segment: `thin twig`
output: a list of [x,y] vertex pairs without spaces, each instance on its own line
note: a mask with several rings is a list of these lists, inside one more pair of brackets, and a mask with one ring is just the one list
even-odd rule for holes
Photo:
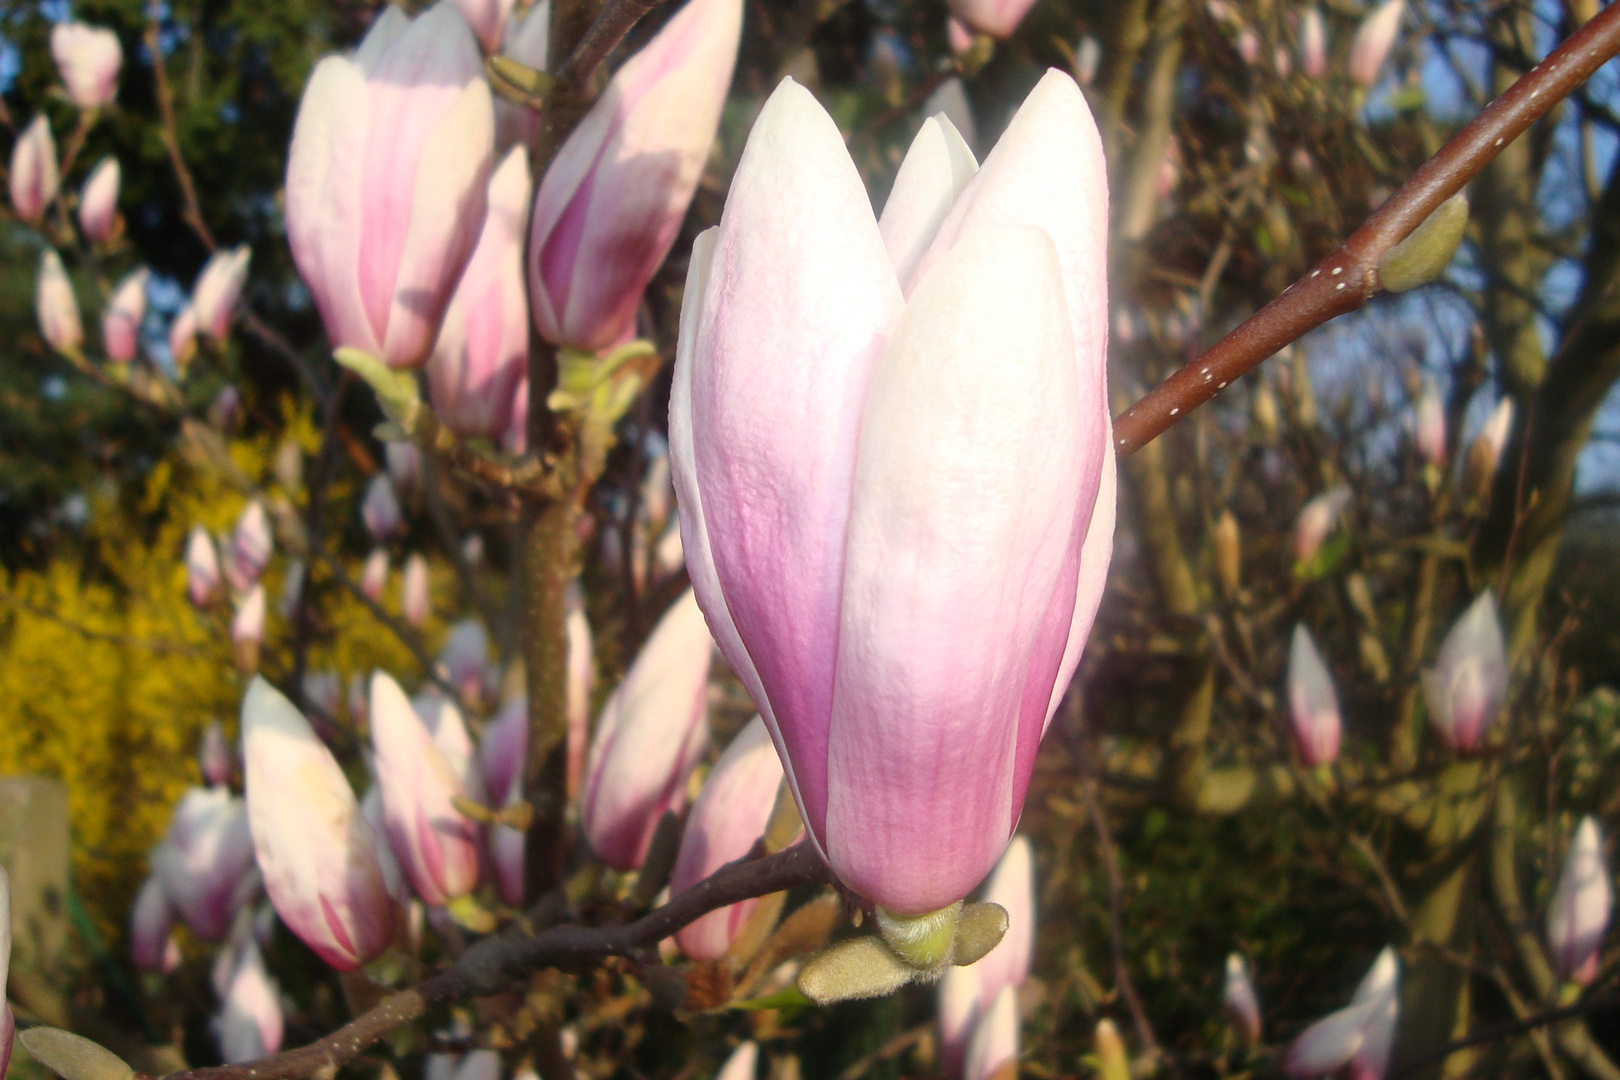
[[1488,106],[1421,167],[1350,238],[1294,284],[1192,362],[1178,370],[1115,420],[1114,433],[1119,456],[1129,456],[1225,387],[1304,334],[1338,316],[1362,307],[1379,289],[1377,265],[1383,256],[1471,180],[1505,147],[1561,101],[1620,50],[1620,5],[1611,3]]
[[806,842],[772,856],[734,861],[639,920],[627,924],[598,927],[570,925],[552,927],[531,935],[509,933],[482,939],[462,954],[452,967],[406,991],[395,994],[339,1030],[304,1047],[248,1063],[170,1073],[169,1080],[290,1080],[343,1066],[389,1032],[415,1020],[431,1008],[445,1002],[503,992],[540,968],[594,962],[611,956],[636,957],[704,914],[733,903],[806,884],[830,881],[830,874],[810,843]]
[[578,90],[588,87],[599,67],[637,23],[664,0],[610,0],[591,24],[570,55],[556,73],[558,82]]
[[1458,1051],[1494,1042],[1528,1032],[1588,1013],[1620,1006],[1620,991],[1589,995],[1571,1004],[1550,1009],[1455,1040],[1433,1051],[1411,1059],[1402,1061],[1391,1071],[1390,1080],[1395,1080],[1443,1060]]

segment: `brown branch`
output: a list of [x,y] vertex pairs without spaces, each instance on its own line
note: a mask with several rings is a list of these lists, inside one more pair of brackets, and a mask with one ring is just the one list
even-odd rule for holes
[[1119,456],[1128,456],[1270,356],[1314,328],[1364,305],[1379,290],[1377,268],[1380,259],[1482,170],[1504,148],[1620,51],[1620,5],[1610,4],[1468,123],[1340,246],[1303,277],[1192,362],[1181,368],[1115,420],[1114,432]]
[[203,217],[194,182],[180,149],[172,89],[167,76],[164,53],[162,49],[157,11],[154,7],[148,21],[143,37],[152,61],[156,96],[159,106],[161,121],[160,132],[185,203],[183,217],[210,252],[219,247]]
[[1390,1080],[1396,1080],[1439,1062],[1461,1050],[1494,1042],[1599,1010],[1620,1007],[1620,993],[1591,994],[1571,1004],[1553,1008],[1455,1040],[1433,1051],[1400,1063],[1390,1072]]
[[732,903],[806,884],[830,881],[830,875],[812,846],[807,841],[782,852],[761,858],[736,860],[638,921],[622,925],[591,927],[573,925],[555,926],[531,935],[509,933],[486,938],[465,951],[452,967],[409,990],[394,994],[338,1031],[303,1047],[249,1063],[189,1070],[170,1074],[168,1080],[290,1080],[341,1067],[389,1032],[415,1020],[431,1008],[450,1001],[496,994],[516,985],[531,972],[541,968],[594,962],[611,956],[636,957],[702,915]]
[[633,27],[664,0],[609,0],[556,73],[557,82],[577,92],[589,86],[597,70]]

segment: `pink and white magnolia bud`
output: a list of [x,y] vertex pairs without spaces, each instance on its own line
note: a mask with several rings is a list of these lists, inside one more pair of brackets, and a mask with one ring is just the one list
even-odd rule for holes
[[433,744],[463,787],[468,798],[475,802],[488,803],[488,794],[484,786],[477,753],[459,707],[443,695],[436,686],[431,685],[411,700],[411,706],[428,731]]
[[293,559],[288,564],[283,579],[282,593],[277,603],[278,614],[284,619],[290,620],[294,618],[301,602],[307,570],[307,566],[303,559]]
[[211,787],[223,787],[229,784],[231,773],[231,762],[229,748],[221,723],[215,718],[205,731],[199,752],[199,764],[204,783]]
[[1262,1024],[1258,998],[1249,975],[1248,965],[1242,955],[1234,952],[1226,960],[1223,994],[1223,1004],[1228,1019],[1247,1045],[1252,1047],[1260,1043]]
[[131,363],[138,355],[139,333],[146,306],[146,290],[151,271],[143,267],[126,276],[115,289],[103,316],[102,327],[103,346],[109,360],[116,363]]
[[218,595],[222,580],[220,563],[213,540],[202,526],[198,524],[189,535],[185,557],[188,594],[192,603],[199,608],[208,606]]
[[[714,766],[689,814],[670,881],[671,896],[679,895],[710,875],[722,865],[746,855],[763,834],[771,816],[783,775],[781,763],[762,720],[757,715],[742,729]],[[716,961],[726,954],[760,901],[750,899],[712,911],[675,933],[676,942],[687,956],[696,961]]]
[[151,853],[152,868],[176,913],[198,937],[213,941],[225,936],[238,903],[246,897],[239,889],[254,864],[254,853],[245,803],[222,787],[192,787],[182,798],[162,842]]
[[522,695],[516,695],[503,702],[494,719],[486,725],[478,748],[478,761],[481,779],[485,789],[496,803],[503,804],[513,788],[520,788],[527,745],[527,698]]
[[393,677],[379,671],[372,674],[369,709],[374,762],[384,810],[385,831],[389,844],[416,893],[430,906],[440,906],[471,891],[479,881],[480,828],[453,806],[453,799],[467,796],[466,788]]
[[486,216],[481,234],[447,310],[426,370],[434,414],[452,431],[464,437],[498,438],[508,425],[517,382],[527,369],[529,318],[523,275],[523,244],[531,191],[526,148],[517,146],[505,157],[490,179]]
[[758,1044],[750,1040],[742,1043],[736,1048],[716,1075],[715,1080],[755,1080],[758,1066]]
[[1399,963],[1392,948],[1383,949],[1357,990],[1350,1005],[1309,1026],[1289,1047],[1282,1066],[1287,1075],[1304,1079],[1328,1076],[1349,1064],[1354,1080],[1382,1080],[1387,1070],[1399,1008]]
[[1347,486],[1339,486],[1317,496],[1306,503],[1296,520],[1293,535],[1293,548],[1296,561],[1307,562],[1315,556],[1328,536],[1337,524],[1341,515],[1350,502],[1353,494]]
[[255,584],[238,605],[232,624],[232,640],[240,645],[257,645],[263,642],[267,612],[267,601],[263,582]]
[[341,768],[295,707],[261,678],[253,679],[244,701],[242,719],[246,798],[254,846],[266,890],[281,920],[327,962],[341,971],[352,970],[381,954],[393,936],[394,913],[374,848],[375,840]]
[[684,806],[687,779],[708,743],[707,685],[712,649],[708,628],[690,589],[663,616],[600,715],[588,756],[581,812],[584,834],[599,859],[618,870],[634,870],[641,865],[661,814]]
[[[522,18],[515,21],[508,19],[501,54],[535,70],[545,72],[548,63],[550,15],[550,0],[540,0],[531,6]],[[497,97],[495,103],[496,153],[500,154],[515,146],[530,146],[538,132],[542,114],[525,105]]]
[[594,658],[592,637],[582,598],[575,594],[569,597],[565,625],[568,643],[567,662],[568,679],[566,704],[568,725],[567,748],[567,786],[569,801],[573,801],[581,790],[588,737],[590,696],[594,682]]
[[489,53],[498,52],[505,34],[508,21],[515,5],[515,0],[454,0],[456,6],[478,39],[484,50]]
[[1089,87],[1093,83],[1100,65],[1101,53],[1100,43],[1094,35],[1086,34],[1079,41],[1075,49],[1074,72],[1077,82],[1083,87]]
[[1443,401],[1437,387],[1432,380],[1425,379],[1416,404],[1414,429],[1416,446],[1420,457],[1424,462],[1443,467],[1446,460],[1446,421]]
[[213,254],[200,273],[193,288],[191,303],[199,331],[217,342],[222,342],[228,337],[230,324],[245,283],[251,257],[251,248],[244,244],[232,249],[221,249]]
[[222,387],[208,407],[208,419],[211,425],[222,431],[233,429],[241,418],[242,404],[240,392],[233,384]]
[[894,913],[917,914],[947,906],[973,889],[1000,857],[1018,820],[1038,743],[1074,672],[1102,591],[1114,533],[1114,474],[1106,389],[1106,177],[1100,139],[1077,84],[1053,70],[1033,90],[978,173],[966,148],[936,117],[923,124],[878,221],[836,125],[806,89],[784,80],[760,112],[732,184],[721,225],[696,243],[683,306],[670,412],[671,450],[687,566],[718,643],[776,737],[807,829],[841,881]]
[[329,56],[318,62],[302,97],[289,156],[284,213],[294,261],[320,310],[331,345],[357,348],[398,368],[415,368],[427,361],[445,309],[483,222],[485,193],[493,155],[493,108],[478,40],[455,4],[442,0],[412,20],[393,5],[386,6],[353,56]]
[[969,52],[973,48],[975,41],[975,33],[955,17],[947,17],[946,26],[946,33],[948,46],[953,56],[961,57]]
[[1505,644],[1492,590],[1483,592],[1452,627],[1441,647],[1435,667],[1421,673],[1431,726],[1448,748],[1466,754],[1476,750],[1484,733],[1499,712],[1506,694],[1508,674]]
[[54,351],[64,354],[76,353],[84,341],[79,309],[71,281],[57,252],[51,248],[46,248],[42,255],[37,288],[36,311],[42,337]]
[[425,623],[430,611],[430,589],[427,562],[421,554],[414,553],[405,561],[401,581],[401,608],[403,617],[408,625],[419,628]]
[[1398,36],[1405,0],[1386,0],[1381,5],[1364,18],[1352,41],[1349,59],[1349,73],[1352,81],[1365,88],[1370,88],[1375,82]]
[[488,636],[480,622],[475,619],[466,619],[458,622],[453,626],[437,661],[440,671],[464,702],[477,702],[482,698],[489,664]]
[[403,531],[404,525],[403,512],[392,481],[386,473],[379,473],[373,477],[368,486],[361,505],[361,516],[367,530],[374,540],[380,543]]
[[421,452],[414,443],[401,440],[385,442],[384,452],[388,474],[397,491],[409,491],[420,481],[422,467]]
[[1252,27],[1245,25],[1239,29],[1236,41],[1236,48],[1239,56],[1245,65],[1252,67],[1257,63],[1260,53],[1260,41],[1257,33]]
[[120,162],[114,157],[105,157],[95,168],[81,189],[78,211],[78,218],[83,235],[93,244],[102,244],[112,238],[117,217],[117,204],[121,178]]
[[183,375],[186,367],[195,356],[196,346],[197,321],[194,307],[189,302],[180,311],[171,323],[168,336],[168,345],[171,359],[177,375]]
[[947,6],[954,17],[971,30],[991,35],[996,38],[1006,38],[1012,35],[1033,4],[1035,0],[947,0]]
[[9,182],[12,205],[19,218],[30,223],[38,223],[58,193],[60,178],[56,147],[46,116],[39,113],[14,143],[10,165]]
[[72,21],[59,23],[52,30],[50,48],[70,100],[80,109],[99,109],[111,103],[117,96],[117,80],[123,57],[121,45],[117,36],[112,30]]
[[1016,1065],[1019,1052],[1019,1019],[1014,987],[1008,986],[1001,989],[988,1009],[975,1024],[965,1052],[963,1074],[965,1080],[990,1080],[1004,1066],[1010,1063]]
[[1326,27],[1319,8],[1313,4],[1305,9],[1300,19],[1300,62],[1302,72],[1311,79],[1320,79],[1326,71]]
[[137,969],[165,974],[173,970],[180,958],[171,934],[176,915],[158,876],[154,873],[149,876],[138,892],[131,912],[130,935],[131,959]]
[[985,957],[972,965],[948,967],[941,984],[939,1003],[942,1060],[948,1075],[961,1075],[968,1046],[980,1018],[985,1017],[1003,990],[1021,985],[1028,977],[1033,952],[1035,925],[1034,872],[1031,845],[1026,837],[1016,835],[986,882],[982,899],[999,905],[1008,912],[1008,928],[1002,939]]
[[710,152],[730,84],[740,36],[743,0],[690,0],[643,49],[620,67],[590,112],[563,145],[539,184],[531,226],[528,282],[535,326],[549,342],[592,351],[606,349],[633,333],[635,313],[644,290],[672,245]]
[[360,590],[366,597],[374,602],[380,602],[386,586],[389,568],[388,552],[385,548],[377,547],[370,552],[363,565],[359,581]]
[[1603,854],[1602,840],[1596,821],[1589,816],[1582,819],[1574,834],[1557,887],[1549,903],[1547,921],[1547,938],[1555,969],[1560,977],[1585,985],[1590,984],[1597,975],[1602,939],[1612,912],[1613,892]]
[[232,549],[235,557],[249,581],[255,581],[264,572],[274,551],[274,539],[266,509],[262,503],[256,500],[248,504],[239,518],[232,536]]
[[1483,497],[1488,494],[1502,454],[1511,431],[1514,414],[1514,400],[1505,396],[1498,402],[1470,447],[1465,463],[1463,485],[1465,491],[1477,497]]
[[1296,624],[1292,639],[1288,671],[1288,693],[1291,723],[1296,746],[1304,765],[1313,768],[1333,763],[1339,754],[1342,726],[1340,712],[1332,677],[1309,630],[1302,624]]
[[228,1065],[252,1061],[280,1051],[284,1032],[284,1019],[281,1007],[279,988],[267,971],[258,945],[250,939],[243,946],[223,996],[221,1012],[214,1024],[223,1059]]

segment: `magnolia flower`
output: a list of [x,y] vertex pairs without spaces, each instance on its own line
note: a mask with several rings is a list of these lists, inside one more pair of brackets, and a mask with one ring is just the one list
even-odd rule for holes
[[1418,452],[1423,461],[1438,466],[1444,466],[1446,458],[1446,422],[1444,405],[1437,387],[1432,380],[1425,379],[1416,405],[1415,428],[1415,439]]
[[403,530],[404,526],[403,512],[392,482],[386,473],[379,473],[373,477],[368,486],[361,505],[361,516],[367,530],[374,540],[380,543]]
[[373,602],[380,602],[386,585],[389,568],[388,552],[384,547],[377,547],[372,550],[364,562],[359,580],[359,586],[362,593]]
[[483,222],[485,193],[493,154],[493,108],[478,41],[454,3],[442,0],[412,20],[394,5],[385,6],[354,56],[329,56],[318,62],[302,97],[289,156],[284,211],[294,260],[319,309],[332,345],[357,348],[398,368],[417,368],[428,359],[445,309]]
[[224,341],[228,336],[231,319],[237,306],[246,277],[251,256],[251,248],[244,244],[232,249],[221,249],[213,254],[200,273],[193,288],[191,304],[199,330],[216,341]]
[[1387,0],[1366,17],[1358,28],[1351,45],[1349,61],[1349,73],[1352,81],[1365,88],[1369,88],[1375,83],[1399,32],[1400,23],[1404,10],[1404,0]]
[[28,223],[38,223],[58,191],[60,178],[55,145],[46,116],[39,113],[14,143],[9,174],[10,197],[17,216]]
[[419,628],[426,622],[430,608],[430,593],[427,562],[421,554],[414,553],[405,561],[401,581],[401,606],[403,617],[408,625]]
[[718,643],[772,730],[809,835],[845,885],[899,915],[930,913],[964,897],[998,860],[1018,819],[1038,743],[1074,672],[1101,593],[1113,540],[1114,485],[1105,378],[1106,179],[1100,140],[1077,84],[1053,70],[1034,89],[981,169],[947,121],[929,119],[906,157],[879,222],[836,126],[806,89],[784,80],[759,115],[731,187],[721,225],[696,243],[683,308],[670,411],[671,451],[688,570]]
[[[551,18],[550,0],[537,0],[520,20],[507,20],[504,41],[501,48],[502,55],[532,69],[543,72],[547,69]],[[497,97],[494,103],[497,155],[515,146],[529,146],[538,132],[541,120],[540,112],[523,104]]]
[[472,29],[486,52],[495,52],[500,48],[507,25],[516,0],[454,0],[456,6]]
[[283,1037],[284,1023],[278,988],[266,969],[258,945],[250,939],[243,946],[223,996],[222,1009],[214,1024],[223,1059],[230,1064],[252,1061],[279,1051]]
[[1484,733],[1499,712],[1506,695],[1508,673],[1504,639],[1493,593],[1486,589],[1454,624],[1441,646],[1435,667],[1421,673],[1431,726],[1448,748],[1467,754],[1476,749]]
[[267,611],[267,603],[265,591],[262,583],[256,583],[238,605],[232,624],[232,640],[238,644],[259,644],[263,641]]
[[193,787],[181,798],[164,838],[151,854],[152,869],[172,907],[196,935],[209,941],[221,938],[229,928],[234,910],[251,894],[252,882],[244,889],[244,881],[255,860],[245,803],[222,787]]
[[80,227],[87,240],[94,244],[106,243],[112,237],[117,217],[117,205],[121,176],[120,164],[115,157],[105,157],[95,168],[81,189],[78,213]]
[[232,547],[235,558],[249,582],[257,580],[267,566],[274,549],[274,539],[265,506],[256,500],[247,505],[239,518],[232,537]]
[[248,689],[242,712],[243,754],[247,805],[255,852],[268,895],[282,921],[333,967],[347,972],[374,958],[385,949],[393,934],[393,909],[376,855],[375,841],[340,767],[293,704],[257,676]]
[[156,873],[149,876],[138,892],[131,913],[130,932],[131,960],[138,969],[166,974],[179,964],[179,952],[171,933],[176,914]]
[[1223,1002],[1227,1016],[1246,1044],[1252,1047],[1259,1043],[1261,1036],[1261,1018],[1258,998],[1250,978],[1248,966],[1242,955],[1234,952],[1226,960],[1223,995]]
[[1082,87],[1089,87],[1094,80],[1100,64],[1101,54],[1101,47],[1096,37],[1087,33],[1079,41],[1075,49],[1074,72],[1077,80]]
[[221,567],[213,540],[202,526],[195,526],[189,535],[185,554],[188,594],[192,603],[199,608],[208,606],[218,595],[222,579]]
[[[764,723],[757,715],[741,730],[711,771],[687,819],[670,882],[671,896],[678,895],[709,876],[722,865],[747,854],[764,833],[775,804],[784,771]],[[715,961],[725,955],[760,902],[751,898],[710,912],[676,932],[676,941],[686,955],[697,961]]]
[[42,255],[37,287],[36,310],[41,333],[47,344],[58,353],[71,354],[78,352],[83,340],[83,333],[79,310],[71,282],[59,256],[53,248],[46,248]]
[[750,1040],[741,1043],[729,1057],[716,1076],[714,1080],[755,1080],[758,1063],[758,1045]]
[[342,693],[341,677],[337,671],[316,669],[305,672],[300,689],[304,701],[327,717],[334,717],[338,715]]
[[171,323],[167,341],[172,362],[177,374],[183,374],[185,368],[195,355],[196,349],[197,318],[194,307],[189,303],[180,310]]
[[1311,499],[1304,507],[1296,520],[1293,536],[1294,555],[1297,561],[1308,562],[1317,554],[1323,542],[1336,525],[1341,515],[1351,500],[1352,494],[1348,486],[1338,486]]
[[686,781],[708,742],[707,683],[712,647],[709,631],[690,589],[661,619],[617,689],[603,708],[589,752],[581,811],[584,833],[593,851],[607,864],[623,871],[640,867],[659,819],[666,810],[678,810],[684,805]]
[[1302,71],[1308,78],[1320,79],[1326,70],[1326,28],[1320,9],[1313,4],[1305,9],[1300,19],[1300,61]]
[[1000,991],[989,1008],[975,1025],[965,1053],[963,1074],[966,1080],[990,1080],[1003,1065],[1016,1062],[1019,1051],[1019,1020],[1014,988],[1008,985]]
[[482,697],[489,662],[488,649],[488,636],[480,622],[475,619],[466,619],[457,622],[452,628],[437,661],[438,668],[463,701],[475,702]]
[[1385,947],[1359,986],[1350,1005],[1313,1024],[1297,1037],[1288,1049],[1283,1064],[1283,1070],[1291,1076],[1304,1078],[1326,1076],[1350,1064],[1355,1080],[1383,1080],[1388,1064],[1399,1007],[1398,979],[1400,966],[1393,950]]
[[529,245],[528,281],[535,326],[548,341],[587,350],[604,350],[630,335],[641,296],[673,242],[707,160],[730,85],[740,34],[743,0],[690,0],[642,50],[620,67],[596,103],[564,143],[540,183],[534,206]]
[[478,826],[453,806],[453,799],[469,795],[464,785],[395,680],[379,670],[372,675],[369,711],[375,768],[384,811],[385,831],[391,848],[412,886],[424,903],[438,907],[472,890],[478,883],[481,836]]
[[1613,896],[1609,873],[1603,856],[1602,841],[1596,821],[1589,816],[1582,819],[1573,837],[1559,881],[1548,907],[1547,938],[1555,969],[1561,977],[1586,985],[1596,977],[1602,939],[1612,911]]
[[570,802],[578,796],[582,782],[588,733],[590,696],[594,682],[594,657],[592,637],[582,598],[575,592],[569,596],[565,625],[568,645],[566,705],[568,726],[567,745],[567,789]]
[[103,344],[108,359],[116,363],[130,363],[137,357],[140,326],[145,314],[147,285],[151,271],[143,267],[126,276],[115,289],[103,316],[102,327]]
[[528,358],[529,316],[523,277],[523,244],[531,188],[526,149],[518,146],[507,155],[490,179],[487,214],[479,240],[448,307],[426,370],[434,413],[450,430],[464,437],[498,437],[507,427],[518,381],[525,372]]
[[199,765],[205,784],[211,787],[223,787],[228,784],[231,772],[231,762],[229,748],[220,722],[215,718],[205,731],[199,752]]
[[58,23],[52,30],[50,47],[71,102],[80,109],[99,109],[111,103],[117,96],[117,79],[123,59],[121,45],[116,34],[112,30],[70,21]]
[[1488,494],[1511,430],[1514,413],[1514,400],[1504,396],[1498,402],[1470,447],[1465,463],[1463,484],[1464,490],[1476,497],[1483,497]]
[[1332,677],[1308,629],[1301,623],[1296,625],[1292,639],[1288,672],[1288,694],[1292,727],[1296,746],[1305,765],[1313,768],[1332,763],[1338,756],[1341,739],[1341,716]]
[[1001,38],[1010,37],[1033,4],[1035,0],[947,0],[947,6],[954,17],[971,30]]
[[1034,873],[1031,846],[1026,837],[1015,836],[986,883],[982,900],[998,904],[1008,912],[1008,928],[1001,941],[976,964],[949,967],[940,983],[939,1008],[942,1058],[947,1074],[960,1075],[969,1046],[981,1021],[986,1017],[1003,990],[1021,985],[1028,977],[1033,953],[1035,924]]

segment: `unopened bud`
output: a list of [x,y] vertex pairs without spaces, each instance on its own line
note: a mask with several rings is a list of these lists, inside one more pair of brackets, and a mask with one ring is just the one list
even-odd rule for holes
[[1218,578],[1227,596],[1234,597],[1238,594],[1241,583],[1241,550],[1238,523],[1231,511],[1227,508],[1218,520],[1214,529],[1215,563]]
[[1111,1019],[1103,1018],[1097,1025],[1094,1036],[1094,1048],[1097,1058],[1097,1071],[1099,1080],[1130,1080],[1129,1064],[1123,1039]]
[[1433,280],[1445,269],[1460,245],[1469,216],[1469,205],[1465,194],[1460,193],[1443,203],[1401,242],[1384,254],[1378,265],[1378,280],[1384,291],[1403,292]]
[[946,964],[951,956],[964,904],[958,901],[946,907],[919,915],[898,915],[890,912],[880,906],[876,908],[876,921],[884,941],[899,958],[921,971],[931,971]]
[[799,974],[798,985],[801,992],[817,1004],[886,996],[922,976],[922,972],[900,959],[878,937],[857,938],[835,945],[807,961]]

